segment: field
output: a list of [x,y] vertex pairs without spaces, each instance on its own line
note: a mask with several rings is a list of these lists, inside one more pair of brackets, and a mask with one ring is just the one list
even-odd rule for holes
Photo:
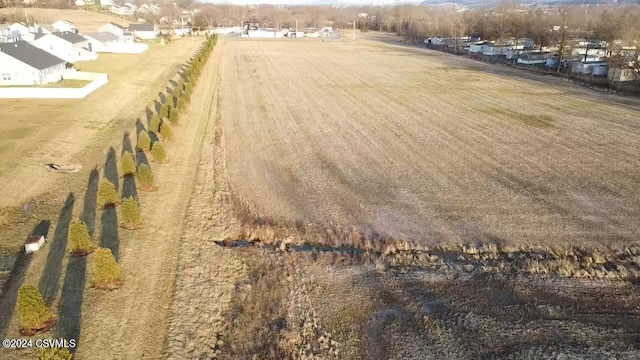
[[97,31],[97,29],[111,21],[122,23],[122,19],[109,13],[102,13],[91,11],[82,10],[60,9],[28,8],[23,9],[5,8],[0,10],[0,16],[20,16],[24,22],[25,11],[30,21],[34,21],[50,29],[50,25],[56,21],[64,19],[71,21],[78,28],[81,33],[89,33]]
[[224,58],[221,116],[226,142],[226,159],[231,186],[238,197],[250,200],[257,214],[268,219],[337,224],[356,227],[359,231],[415,241],[424,244],[488,242],[519,244],[568,244],[574,246],[624,245],[637,240],[640,227],[640,196],[637,185],[640,175],[640,127],[638,107],[623,106],[578,89],[555,86],[551,81],[524,79],[507,70],[497,74],[490,66],[435,52],[413,51],[370,43],[299,43],[294,53],[287,42],[230,42]]

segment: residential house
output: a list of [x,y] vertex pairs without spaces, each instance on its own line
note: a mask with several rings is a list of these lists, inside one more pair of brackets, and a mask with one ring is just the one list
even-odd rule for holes
[[160,12],[160,7],[154,4],[155,5],[142,4],[137,10],[138,13],[145,14],[159,14]]
[[113,48],[115,44],[121,43],[121,38],[118,36],[110,32],[99,32],[86,34],[84,36],[89,42],[88,46],[91,51],[98,52],[111,52],[107,49]]
[[50,31],[40,26],[36,23],[25,23],[21,22],[9,25],[8,30],[4,30],[1,36],[6,37],[8,41],[20,41],[33,42],[39,34],[43,34],[50,33]]
[[122,5],[130,8],[134,11],[136,11],[138,7],[134,4],[129,2],[126,2]]
[[130,8],[126,6],[113,5],[112,7],[111,5],[110,11],[115,14],[121,16],[129,16],[134,14],[134,11]]
[[87,39],[72,32],[52,32],[54,33],[47,34],[34,41],[33,45],[71,63],[78,61],[94,60],[97,58],[97,54],[89,49],[89,43]]
[[525,65],[546,65],[547,61],[552,53],[546,52],[528,52],[520,55],[517,60],[517,63]]
[[506,44],[488,44],[484,46],[482,50],[482,54],[486,56],[506,56],[506,53],[507,49],[510,49],[512,45]]
[[153,39],[157,38],[159,34],[159,30],[157,24],[139,23],[134,24],[129,24],[128,30],[133,34],[135,38],[142,39]]
[[94,0],[75,0],[75,5],[80,7],[93,5],[95,4]]
[[114,1],[112,0],[98,0],[100,1],[100,5],[102,8],[106,8],[109,9],[114,5]]
[[591,74],[595,76],[608,76],[608,65],[606,62],[598,61],[576,61],[571,64],[571,71],[574,73],[586,75]]
[[109,32],[119,37],[121,42],[133,42],[134,38],[133,34],[125,27],[114,22],[110,22],[109,24],[104,25],[98,29],[98,32]]
[[23,41],[11,43],[0,43],[0,85],[37,85],[50,82],[56,82],[62,79],[66,61]]
[[480,42],[476,42],[469,45],[469,53],[474,54],[482,54],[488,46],[493,45],[489,42],[485,41],[478,41]]
[[73,23],[67,20],[58,20],[52,24],[52,29],[53,27],[54,31],[61,32],[72,32],[77,34],[78,30],[77,29]]

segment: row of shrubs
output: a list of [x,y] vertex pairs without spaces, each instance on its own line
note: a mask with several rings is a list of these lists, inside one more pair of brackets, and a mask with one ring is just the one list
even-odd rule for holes
[[[161,97],[161,107],[158,113],[153,115],[148,125],[148,130],[144,129],[139,132],[135,151],[150,153],[153,162],[162,164],[168,162],[167,154],[161,142],[151,140],[173,141],[174,137],[171,125],[178,125],[180,121],[180,114],[189,103],[196,82],[217,40],[216,36],[210,36],[205,44],[189,62],[183,66],[180,80],[172,85],[172,91],[165,97]],[[124,282],[123,275],[110,249],[95,247],[87,226],[82,220],[75,218],[70,224],[68,234],[69,256],[85,256],[92,254],[91,271],[92,269],[91,286],[97,289],[110,290],[119,288]],[[47,331],[56,323],[56,315],[46,305],[41,294],[35,286],[25,283],[19,290],[17,300],[20,318],[20,333],[27,336]],[[120,227],[132,230],[139,229],[143,226],[138,201],[133,197],[121,198],[114,184],[104,177],[99,184],[97,195],[97,208],[103,209],[121,206],[121,220]],[[158,189],[151,169],[146,163],[136,164],[135,155],[125,150],[120,162],[121,176],[131,176],[136,178],[137,189],[141,191],[154,191]],[[68,349],[60,348],[47,348],[40,351],[40,359],[72,359],[72,354]]]

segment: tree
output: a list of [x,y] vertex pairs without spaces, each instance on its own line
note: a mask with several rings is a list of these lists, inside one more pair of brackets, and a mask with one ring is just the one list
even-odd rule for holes
[[110,290],[118,288],[123,284],[122,273],[110,249],[106,248],[98,248],[93,255],[92,264],[92,287],[105,290]]
[[143,151],[149,151],[151,147],[151,140],[146,130],[143,130],[139,133],[137,143],[137,148]]
[[40,348],[39,355],[39,360],[72,360],[72,354],[67,348],[53,347],[44,347]]
[[167,104],[163,104],[161,107],[159,115],[161,119],[164,119],[168,117],[169,113],[169,107]]
[[151,154],[152,154],[154,163],[155,162],[162,163],[164,163],[168,162],[165,150],[163,146],[160,142],[154,142],[152,146]]
[[128,197],[123,200],[122,207],[122,216],[123,220],[120,225],[121,227],[132,230],[138,229],[142,227],[142,220],[141,220],[139,207],[137,201],[132,197]]
[[161,120],[160,119],[157,115],[154,115],[151,120],[150,126],[150,130],[155,133],[158,133],[160,129]]
[[52,311],[45,304],[42,296],[35,286],[28,284],[23,284],[20,288],[18,292],[17,304],[20,317],[20,332],[24,335],[32,336],[33,335],[40,331],[45,331],[55,324],[56,319]]
[[120,203],[120,199],[114,185],[110,181],[106,179],[102,179],[99,186],[97,197],[98,207],[102,208],[107,207],[116,206]]
[[172,130],[169,124],[163,124],[160,130],[160,134],[163,140],[166,141],[171,141],[174,139],[174,135]]
[[123,156],[122,158],[121,167],[121,171],[123,175],[123,176],[130,175],[135,175],[136,173],[136,166],[135,161],[132,154],[130,152],[126,151]]
[[90,253],[94,250],[88,228],[84,222],[78,219],[74,219],[69,226],[68,241],[70,249],[70,254],[73,256],[84,256]]
[[172,96],[172,108],[170,112],[170,118],[172,113],[174,109],[178,109],[180,105],[179,96],[181,94],[176,94]]
[[138,168],[138,189],[142,191],[155,191],[158,187],[154,185],[154,177],[152,172],[148,165],[142,163]]
[[169,120],[172,124],[177,125],[179,122],[179,114],[178,109],[174,108],[172,108],[170,113]]

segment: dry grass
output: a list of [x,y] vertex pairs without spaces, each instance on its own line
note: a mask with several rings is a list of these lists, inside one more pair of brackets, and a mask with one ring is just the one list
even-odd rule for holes
[[120,19],[107,13],[100,13],[95,11],[60,9],[28,8],[24,9],[4,8],[0,10],[0,15],[11,16],[16,15],[21,16],[23,20],[25,11],[30,21],[35,21],[51,30],[50,25],[58,20],[65,19],[74,23],[81,33],[87,33],[96,32],[102,26],[111,21],[123,23]]
[[[347,43],[234,41],[228,43],[222,69],[221,123],[224,134],[229,182],[237,197],[251,201],[253,213],[266,225],[279,221],[350,226],[372,238],[394,237],[425,245],[473,242],[527,245],[592,246],[635,243],[640,232],[640,196],[634,183],[640,175],[640,159],[635,155],[640,148],[640,130],[634,120],[640,116],[638,108],[616,104],[587,93],[564,89],[541,77],[519,78],[509,69],[416,49],[409,51],[365,41]],[[244,235],[256,238],[274,236],[262,223]]]
[[[68,79],[64,79],[54,83],[50,83],[37,86],[35,87],[48,88],[82,88],[92,82],[86,80]],[[26,85],[22,86],[17,85],[15,86],[0,86],[1,87],[34,87],[30,85]]]

